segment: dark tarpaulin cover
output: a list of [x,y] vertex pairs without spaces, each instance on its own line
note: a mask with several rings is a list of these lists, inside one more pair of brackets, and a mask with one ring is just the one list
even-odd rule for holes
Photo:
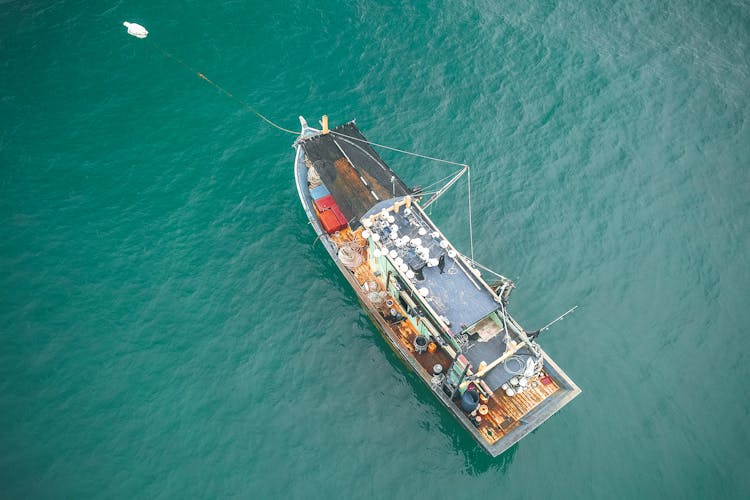
[[304,140],[301,144],[307,158],[316,169],[321,179],[332,195],[341,210],[353,228],[359,227],[360,217],[379,201],[409,194],[409,190],[402,180],[396,176],[369,144],[353,122],[331,129],[330,134],[320,134]]

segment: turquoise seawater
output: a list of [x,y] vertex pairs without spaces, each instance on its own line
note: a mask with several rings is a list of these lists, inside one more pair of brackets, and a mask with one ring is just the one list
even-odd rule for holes
[[[750,6],[747,1],[456,1],[120,2],[2,0],[0,9],[0,498],[562,498],[748,498],[750,494],[749,301],[750,263]],[[386,345],[310,229],[293,185],[291,137],[270,127],[161,51],[161,47],[290,129],[302,114],[313,124],[325,112],[334,124],[354,119],[372,141],[471,163],[476,258],[518,282],[509,310],[526,328],[538,328],[577,303],[580,309],[540,338],[542,345],[584,390],[580,397],[498,459],[488,457]],[[462,182],[435,205],[432,216],[458,246],[468,252],[466,186]],[[425,185],[452,172],[452,168],[385,151],[382,155],[408,183]],[[124,20],[143,23],[152,33],[145,41],[125,35]]]

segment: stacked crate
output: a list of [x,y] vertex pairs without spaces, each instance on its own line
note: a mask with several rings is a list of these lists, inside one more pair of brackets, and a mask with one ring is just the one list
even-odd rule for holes
[[317,215],[324,229],[328,234],[332,234],[347,227],[348,222],[325,185],[321,185],[309,190],[313,200]]

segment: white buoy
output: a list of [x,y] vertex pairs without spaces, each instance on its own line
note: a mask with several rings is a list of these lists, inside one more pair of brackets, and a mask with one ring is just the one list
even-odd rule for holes
[[398,234],[394,232],[391,232],[389,237],[391,238],[389,239],[396,240],[398,238]]
[[387,217],[388,224],[389,223],[393,224],[395,222],[395,218],[393,216],[389,215]]
[[362,237],[365,239],[367,239],[369,238],[371,234],[369,230],[365,229],[362,233]]
[[428,288],[424,287],[419,288],[419,292],[423,297],[427,297],[429,295],[429,291]]
[[427,234],[427,230],[425,228],[421,227],[420,227],[418,231],[418,234],[421,236],[425,236]]
[[141,25],[134,23],[124,22],[123,24],[127,29],[127,33],[138,38],[143,39],[148,36],[148,31]]
[[440,233],[436,231],[435,231],[431,233],[432,238],[438,238],[440,235]]
[[408,266],[404,263],[397,265],[398,270],[403,274],[404,274],[409,270]]
[[398,255],[399,254],[395,251],[397,250],[390,250],[389,255],[391,259],[395,259]]
[[510,380],[510,384],[513,386],[517,386],[518,384],[518,379],[516,377],[512,377]]
[[408,269],[406,273],[407,278],[410,279],[414,279],[415,275],[414,271],[413,271],[410,269]]
[[380,236],[378,234],[374,233],[373,235],[372,233],[372,239],[374,242],[378,242],[380,240]]
[[396,257],[394,261],[396,264],[398,266],[404,263],[403,259],[400,257]]
[[440,247],[444,249],[448,248],[449,244],[447,240],[442,240],[440,243]]
[[381,250],[376,248],[373,252],[374,257],[377,258],[381,257],[382,255]]
[[366,228],[370,228],[372,225],[372,219],[368,217],[363,219],[362,220],[362,225]]
[[515,395],[515,391],[511,388],[509,388],[505,390],[507,396],[512,397]]
[[448,251],[448,255],[451,259],[455,259],[457,255],[456,251],[451,249],[451,250]]
[[439,262],[439,260],[434,258],[431,258],[428,263],[429,268],[430,267],[434,267],[438,266]]

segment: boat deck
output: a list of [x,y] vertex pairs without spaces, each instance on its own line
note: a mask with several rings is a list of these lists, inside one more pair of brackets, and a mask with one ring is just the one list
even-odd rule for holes
[[[550,376],[540,376],[530,380],[531,384],[523,393],[510,397],[500,390],[493,394],[487,402],[488,414],[482,417],[482,421],[477,430],[489,445],[494,444],[521,424],[524,416],[560,389],[558,383]],[[451,358],[440,348],[434,353],[428,352],[417,354],[414,348],[414,341],[418,333],[412,323],[407,319],[390,325],[390,332],[386,332],[392,342],[398,343],[401,348],[412,356],[424,370],[418,374],[430,384],[434,364],[442,364],[444,371],[451,365]],[[351,271],[361,287],[368,282],[376,282],[380,290],[384,290],[384,283],[381,278],[374,275],[368,263],[366,242],[361,236],[362,229],[355,231],[347,228],[331,236],[333,241],[338,245],[359,240],[364,263]],[[386,305],[377,306],[365,298],[363,300],[368,309],[378,314],[385,313]],[[399,301],[395,300],[393,306],[406,318],[406,312],[402,310]]]
[[[426,216],[417,203],[413,203],[409,209],[388,211],[394,222],[381,227],[376,223],[369,229],[374,233],[378,233],[382,245],[389,251],[401,258],[415,274],[415,286],[427,288],[429,295],[426,299],[437,313],[441,315],[453,334],[457,334],[479,321],[500,307],[490,291],[458,256],[458,252]],[[390,209],[395,203],[403,201],[405,198],[393,198],[376,204],[366,213],[367,217],[375,216],[383,210]],[[414,244],[400,245],[394,240],[396,236],[419,243],[436,265],[427,265],[427,259],[419,257]]]
[[327,187],[352,227],[359,228],[359,219],[378,201],[396,196],[403,196],[409,193],[409,189],[382,160],[353,123],[351,122],[335,128],[326,134],[315,134],[299,141],[310,166],[314,167],[323,182]]

